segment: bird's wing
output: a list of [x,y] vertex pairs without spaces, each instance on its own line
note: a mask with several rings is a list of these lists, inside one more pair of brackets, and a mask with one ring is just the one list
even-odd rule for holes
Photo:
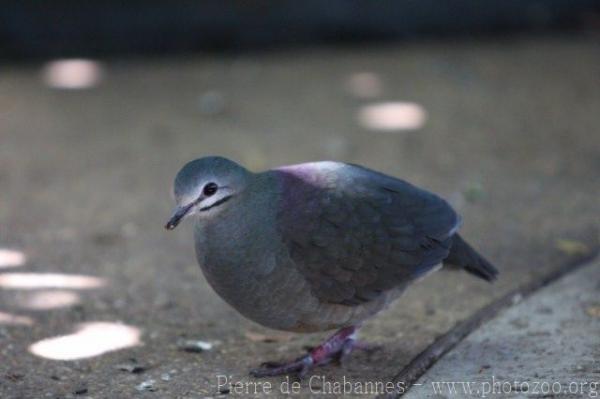
[[460,226],[460,218],[446,201],[435,195],[403,181],[356,165],[324,162],[285,167],[279,170],[282,183],[282,200],[278,218],[283,239],[295,264],[308,280],[314,293],[320,300],[332,303],[355,305],[374,299],[383,292],[406,283],[426,273],[448,256],[452,236]]

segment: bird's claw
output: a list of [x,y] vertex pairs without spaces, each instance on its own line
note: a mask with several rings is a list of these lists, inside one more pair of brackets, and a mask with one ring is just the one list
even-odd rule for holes
[[308,354],[289,363],[269,362],[262,363],[260,367],[250,371],[250,375],[257,378],[277,376],[287,374],[295,374],[301,380],[312,368],[314,364],[313,357],[309,354]]
[[259,368],[274,368],[283,366],[286,363],[280,362],[268,361],[260,364]]

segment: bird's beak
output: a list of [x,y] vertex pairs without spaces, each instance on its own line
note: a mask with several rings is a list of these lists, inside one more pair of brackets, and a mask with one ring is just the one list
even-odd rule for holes
[[196,204],[192,203],[191,204],[184,206],[178,207],[174,210],[173,214],[167,223],[164,227],[168,230],[173,230],[181,221],[192,208],[192,207]]

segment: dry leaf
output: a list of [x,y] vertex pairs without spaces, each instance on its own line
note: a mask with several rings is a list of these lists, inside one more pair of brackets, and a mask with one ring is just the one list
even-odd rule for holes
[[555,247],[562,252],[570,256],[579,255],[584,255],[589,253],[590,251],[587,245],[579,241],[568,239],[558,239],[555,243]]
[[590,317],[599,318],[600,318],[600,304],[598,305],[593,305],[589,306],[586,308],[586,312]]

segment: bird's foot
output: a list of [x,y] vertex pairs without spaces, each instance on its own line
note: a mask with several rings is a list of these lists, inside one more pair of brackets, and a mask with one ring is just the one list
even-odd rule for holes
[[357,328],[353,326],[347,327],[341,329],[321,344],[309,351],[309,353],[293,361],[287,363],[265,362],[260,367],[251,371],[250,375],[258,378],[275,376],[289,374],[296,374],[299,378],[303,378],[312,368],[329,363],[334,360],[338,360],[341,364],[352,351],[355,346]]
[[308,354],[288,363],[268,362],[262,363],[259,368],[254,369],[250,371],[250,375],[257,378],[276,376],[280,375],[295,374],[301,379],[314,367],[314,361],[311,355]]

